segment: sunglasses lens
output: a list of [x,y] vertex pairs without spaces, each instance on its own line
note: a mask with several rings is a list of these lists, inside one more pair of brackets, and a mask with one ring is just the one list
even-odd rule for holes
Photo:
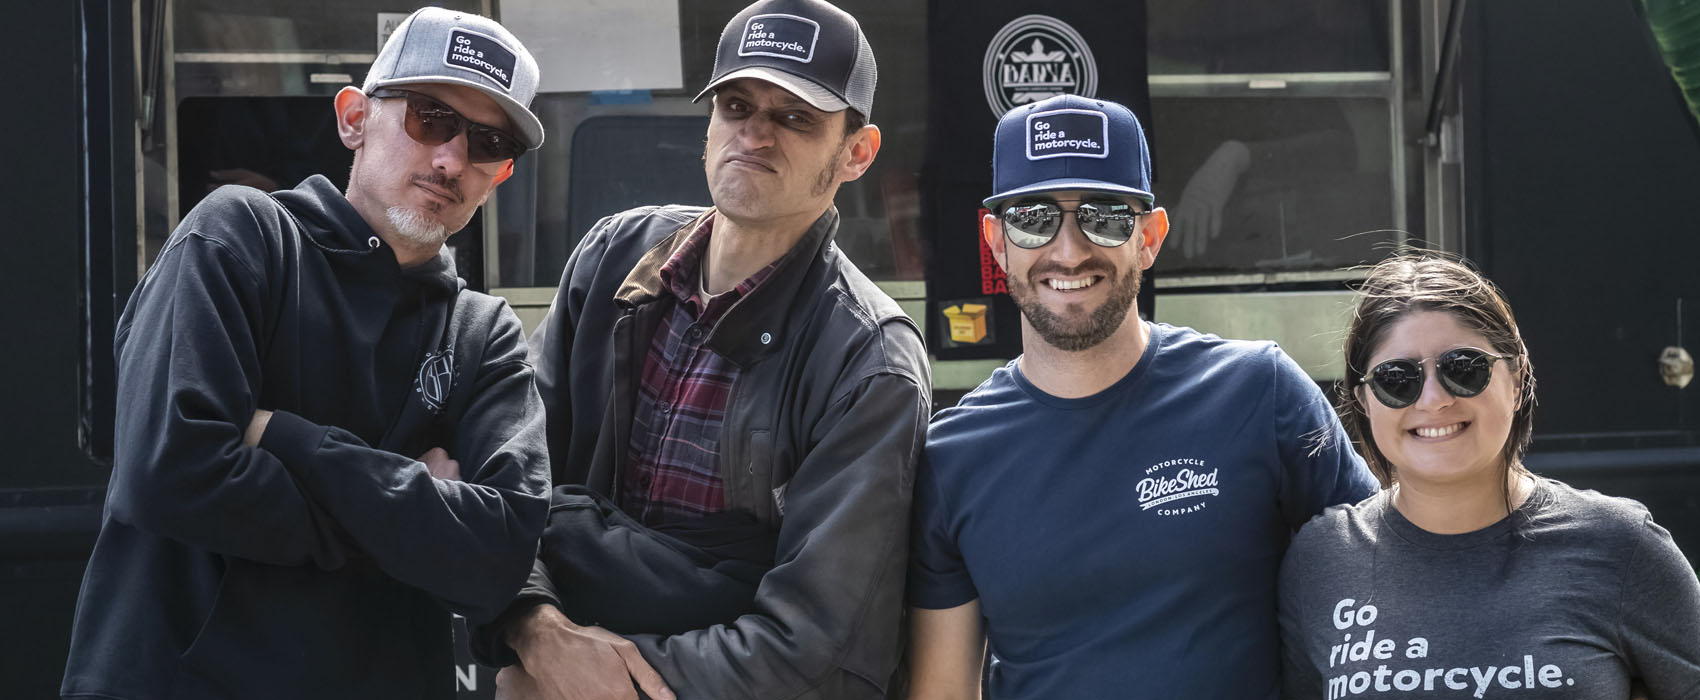
[[451,109],[440,103],[420,95],[408,95],[407,100],[407,118],[405,124],[405,129],[409,136],[419,143],[430,146],[438,146],[451,140],[460,132],[464,122],[460,116]]
[[475,163],[491,163],[518,157],[525,150],[515,138],[498,129],[471,122],[450,107],[423,95],[409,94],[404,129],[413,140],[426,146],[438,146],[452,140],[464,130],[468,136],[468,161]]
[[1117,247],[1131,239],[1136,228],[1138,215],[1144,213],[1130,205],[1117,201],[1083,202],[1077,210],[1076,216],[1083,233],[1095,244],[1106,247]]
[[1492,376],[1493,357],[1479,350],[1468,348],[1460,348],[1443,353],[1436,361],[1438,375],[1444,387],[1453,395],[1462,398],[1474,397],[1484,391]]
[[475,124],[468,132],[469,161],[476,163],[496,162],[518,157],[523,150],[516,139],[501,131]]
[[1391,360],[1375,367],[1370,374],[1369,385],[1372,391],[1381,402],[1392,408],[1403,408],[1415,402],[1421,396],[1423,381],[1421,367],[1408,360]]
[[1016,246],[1028,249],[1041,247],[1050,241],[1059,230],[1062,212],[1059,205],[1049,202],[1012,205],[1006,208],[1001,215],[1007,239]]

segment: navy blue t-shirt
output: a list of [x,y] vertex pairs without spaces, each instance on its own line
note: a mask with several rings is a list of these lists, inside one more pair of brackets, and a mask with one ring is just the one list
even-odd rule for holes
[[1090,397],[1063,400],[1038,390],[1012,361],[932,422],[916,487],[917,519],[909,586],[912,606],[945,610],[979,599],[991,654],[990,698],[1275,698],[1280,660],[1275,581],[1291,533],[1329,505],[1361,501],[1377,488],[1320,390],[1295,363],[1271,343],[1225,340],[1184,328],[1151,323],[1150,343],[1134,369],[1110,388]]

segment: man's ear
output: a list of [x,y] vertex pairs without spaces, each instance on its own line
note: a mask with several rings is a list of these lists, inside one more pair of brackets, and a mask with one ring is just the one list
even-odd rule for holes
[[839,169],[838,175],[841,181],[846,182],[853,181],[860,178],[872,164],[881,146],[881,133],[878,127],[872,124],[868,124],[849,137],[848,156]]
[[362,147],[364,142],[364,128],[369,112],[368,98],[360,89],[353,86],[345,86],[335,95],[334,105],[338,135],[345,147],[356,151]]
[[513,175],[515,167],[515,162],[512,158],[505,161],[501,170],[493,176],[492,188],[502,183]]
[[1166,210],[1158,207],[1145,217],[1144,223],[1141,229],[1141,248],[1140,253],[1142,269],[1150,267],[1154,262],[1170,228]]
[[998,264],[1007,274],[1008,273],[1006,240],[1003,234],[1001,220],[997,217],[990,213],[984,213],[980,222],[980,233]]

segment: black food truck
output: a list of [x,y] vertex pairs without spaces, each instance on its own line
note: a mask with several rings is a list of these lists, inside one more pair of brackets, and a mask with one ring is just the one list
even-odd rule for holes
[[[1358,267],[1411,245],[1466,255],[1505,288],[1519,314],[1541,381],[1531,468],[1579,486],[1642,500],[1691,557],[1700,550],[1700,387],[1688,387],[1700,331],[1700,130],[1658,48],[1647,10],[1660,0],[840,0],[861,22],[881,66],[876,113],[885,147],[868,175],[840,191],[841,247],[924,327],[934,361],[935,399],[947,406],[1020,351],[1017,314],[976,234],[980,199],[990,192],[990,134],[1003,110],[1065,91],[1128,103],[1150,130],[1158,198],[1176,226],[1139,303],[1146,317],[1229,336],[1276,339],[1327,390],[1342,378],[1341,343]],[[11,4],[5,192],[13,263],[1,279],[11,341],[4,344],[4,432],[10,455],[0,466],[0,697],[56,697],[81,575],[97,531],[113,451],[113,327],[136,283],[182,216],[217,185],[287,188],[314,172],[345,185],[350,158],[333,130],[331,95],[360,81],[389,30],[416,6],[387,0],[74,0]],[[719,30],[746,0],[452,0],[436,4],[498,17],[536,53],[545,77],[535,105],[549,136],[450,245],[470,286],[506,297],[530,327],[542,317],[570,250],[597,218],[640,203],[709,203],[700,161],[708,107],[690,101],[709,76]],[[461,652],[453,677],[463,697],[490,697],[494,675]]]

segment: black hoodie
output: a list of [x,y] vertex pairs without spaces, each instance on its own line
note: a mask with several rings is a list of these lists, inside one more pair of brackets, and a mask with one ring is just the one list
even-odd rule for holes
[[[549,476],[541,410],[518,319],[500,300],[463,289],[448,255],[406,270],[330,181],[315,175],[294,189],[269,195],[249,188],[223,187],[190,211],[130,300],[117,330],[118,392],[115,459],[101,532],[83,582],[62,693],[67,697],[144,698],[452,698],[451,611],[478,622],[495,616],[527,579],[545,517]],[[416,456],[439,446],[460,462],[462,481],[434,480]],[[257,449],[243,446],[243,432],[257,408],[276,411]]]

